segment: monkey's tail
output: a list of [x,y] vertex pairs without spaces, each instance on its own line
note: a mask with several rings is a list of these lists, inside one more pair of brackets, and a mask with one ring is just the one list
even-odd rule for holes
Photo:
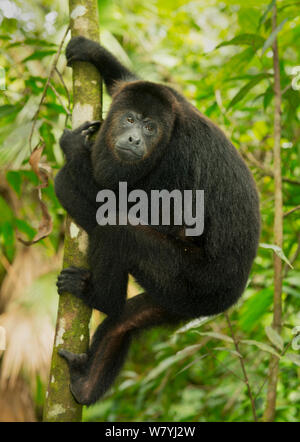
[[143,330],[150,327],[165,324],[177,324],[180,319],[172,316],[160,307],[154,304],[150,297],[146,292],[127,300],[124,311],[121,316],[117,318],[107,317],[95,332],[90,349],[86,355],[76,355],[65,350],[60,350],[59,354],[66,359],[69,365],[71,382],[70,388],[74,396],[78,403],[89,405],[95,402],[107,391],[114,381],[118,374],[126,358],[132,337],[139,331]]

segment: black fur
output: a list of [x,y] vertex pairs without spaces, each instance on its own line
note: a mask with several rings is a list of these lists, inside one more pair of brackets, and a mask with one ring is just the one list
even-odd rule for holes
[[[75,355],[64,350],[59,353],[68,361],[71,374],[71,389],[77,401],[86,404],[93,403],[110,387],[123,363],[131,338],[135,332],[156,324],[168,324],[181,320],[223,312],[236,302],[244,290],[258,245],[260,222],[258,196],[252,176],[239,154],[221,130],[176,92],[169,87],[139,80],[102,47],[82,37],[76,37],[71,40],[67,48],[68,65],[77,60],[92,62],[99,70],[112,97],[112,105],[94,143],[88,143],[85,131],[96,123],[86,123],[74,131],[65,131],[60,142],[66,157],[66,164],[57,175],[55,182],[56,193],[61,203],[70,214],[89,234],[89,263],[91,274],[84,270],[74,268],[63,270],[58,280],[59,293],[70,291],[93,307],[109,315],[96,332],[87,355]],[[119,181],[127,181],[129,190],[142,189],[150,195],[151,189],[203,189],[205,193],[205,223],[203,236],[195,237],[184,237],[182,226],[99,226],[96,221],[96,194],[101,189],[110,189],[118,192]],[[114,149],[115,135],[117,131],[119,113],[129,110],[148,116],[158,122],[160,134],[155,147],[144,159],[134,162],[120,161]],[[132,274],[146,292],[126,301],[128,273]]]

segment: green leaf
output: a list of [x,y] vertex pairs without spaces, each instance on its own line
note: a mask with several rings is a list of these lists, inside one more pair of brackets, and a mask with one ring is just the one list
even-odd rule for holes
[[41,77],[35,76],[31,76],[27,79],[25,79],[25,83],[26,87],[31,88],[33,94],[37,95],[41,93],[43,91],[46,81],[46,79]]
[[235,350],[230,349],[225,347],[214,347],[214,350],[221,351],[225,351],[230,353],[231,354],[240,358],[242,358],[242,355],[238,352]]
[[4,242],[4,247],[6,255],[10,262],[12,262],[14,254],[14,244],[15,240],[13,227],[11,223],[9,222],[5,222],[2,226],[1,231],[2,229],[2,234]]
[[44,57],[52,55],[56,53],[58,51],[54,50],[43,50],[39,51],[36,51],[32,54],[24,59],[23,62],[26,62],[32,60],[36,60],[44,58]]
[[41,136],[45,142],[47,147],[52,147],[55,142],[55,138],[52,132],[52,128],[50,124],[46,122],[44,122],[41,126],[39,131],[41,135]]
[[279,246],[272,244],[270,244],[260,243],[260,247],[268,249],[272,249],[281,259],[289,265],[292,270],[293,268],[293,267],[291,263],[290,263],[288,259],[285,255],[283,251]]
[[[30,153],[28,140],[30,132],[32,128],[32,121],[28,121],[24,123],[14,124],[10,125],[11,130],[10,132],[0,146],[0,166],[5,165],[9,165],[12,169],[19,169],[23,161],[27,158]],[[35,130],[32,142],[33,147],[36,143],[37,145],[38,136]],[[41,120],[38,120],[36,124],[36,130],[41,126]]]
[[283,291],[289,295],[290,295],[299,299],[300,299],[300,293],[299,289],[296,289],[289,286],[285,284],[283,284]]
[[261,55],[263,55],[267,49],[271,46],[276,38],[277,35],[281,30],[284,25],[288,19],[287,18],[282,21],[270,35],[263,45]]
[[300,355],[292,353],[287,353],[283,358],[284,360],[288,360],[289,362],[293,362],[295,364],[300,367]]
[[232,77],[232,66],[236,67],[235,68],[235,72],[244,72],[246,67],[250,62],[256,53],[252,46],[251,46],[238,53],[232,56],[228,61],[228,63],[225,63],[222,70],[224,75],[218,75],[214,86],[221,88],[224,84],[224,80],[227,77]]
[[0,221],[0,228],[2,224],[3,223],[12,223],[14,218],[14,214],[10,206],[1,195],[0,198],[0,214],[1,212]]
[[47,40],[32,38],[27,38],[24,40],[24,44],[27,44],[31,46],[37,45],[35,46],[56,47],[57,47],[57,44],[50,42],[47,41]]
[[241,34],[228,41],[223,42],[216,47],[216,49],[217,49],[224,46],[233,45],[248,45],[254,47],[255,49],[256,50],[263,46],[265,39],[259,35],[255,34],[248,34],[244,33],[246,34]]
[[51,120],[52,116],[51,115],[51,111],[53,111],[56,115],[61,113],[66,114],[64,107],[56,103],[52,102],[53,103],[49,102],[48,103],[44,103],[44,105],[50,112],[44,117],[46,118],[50,120]]
[[15,224],[18,230],[21,232],[25,233],[28,237],[29,240],[32,240],[34,237],[36,233],[36,230],[30,226],[27,222],[21,219],[15,219]]
[[244,344],[253,345],[257,347],[263,351],[266,352],[276,355],[279,359],[281,357],[280,354],[275,351],[270,345],[254,340],[241,340],[240,342]]
[[212,106],[208,106],[205,110],[205,115],[209,117],[210,117],[215,110],[218,109],[218,106],[215,100],[211,105]]
[[182,357],[186,357],[195,354],[200,349],[204,346],[203,345],[202,343],[200,344],[196,344],[185,347],[184,349],[177,352],[176,354],[182,356]]
[[266,326],[265,329],[267,335],[272,344],[280,350],[282,351],[284,347],[284,343],[282,338],[273,327],[269,326]]
[[249,91],[254,87],[261,81],[266,78],[270,76],[270,74],[268,74],[262,73],[255,76],[244,86],[243,86],[230,102],[227,107],[227,111],[229,109],[244,98]]
[[198,318],[191,321],[186,324],[175,331],[175,334],[185,333],[187,331],[193,328],[197,328],[201,326],[214,319],[216,318],[214,317],[201,317],[203,318]]
[[195,364],[198,364],[199,361],[203,359],[209,355],[207,352],[206,354],[202,355],[199,357],[193,358],[193,360],[176,373],[176,376],[183,372]]
[[268,287],[261,290],[253,295],[248,299],[244,303],[241,308],[240,313],[239,320],[239,324],[243,331],[248,333],[253,329],[256,324],[260,323],[263,315],[266,314],[273,301],[273,287]]
[[294,271],[292,276],[287,277],[283,282],[283,288],[284,292],[297,298],[300,298],[300,293],[299,289],[300,285],[300,273]]
[[12,187],[19,197],[21,196],[21,186],[22,180],[21,175],[19,172],[15,171],[8,171],[6,175],[6,178],[11,187]]
[[268,14],[271,10],[275,4],[276,0],[272,0],[261,17],[258,24],[257,30],[259,30],[259,29],[264,22],[266,21]]
[[38,186],[40,184],[39,181],[39,180],[35,173],[31,170],[23,170],[21,171],[23,178],[24,176],[24,180],[27,180],[35,186]]
[[156,378],[168,368],[172,365],[176,363],[185,357],[186,355],[177,353],[177,354],[171,356],[165,359],[158,364],[155,368],[151,370],[143,381],[143,383],[147,383],[152,380]]
[[269,86],[264,95],[263,103],[264,109],[265,110],[266,110],[270,103],[274,95],[274,91],[272,86]]
[[7,105],[0,106],[0,118],[2,118],[11,114],[15,112],[16,112],[16,107],[15,105],[11,105],[7,104]]
[[300,273],[298,272],[293,272],[293,276],[288,276],[290,277],[285,278],[285,282],[295,286],[298,287],[300,287]]
[[199,335],[206,336],[221,340],[231,343],[234,343],[233,339],[230,337],[224,334],[215,332],[197,332]]

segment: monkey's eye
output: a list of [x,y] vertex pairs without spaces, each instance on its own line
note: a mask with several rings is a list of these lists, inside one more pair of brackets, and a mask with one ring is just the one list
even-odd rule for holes
[[149,132],[153,132],[154,128],[153,124],[149,123],[148,122],[145,126],[146,131]]
[[131,124],[135,123],[134,122],[134,118],[132,116],[128,116],[127,118],[127,122],[129,122]]

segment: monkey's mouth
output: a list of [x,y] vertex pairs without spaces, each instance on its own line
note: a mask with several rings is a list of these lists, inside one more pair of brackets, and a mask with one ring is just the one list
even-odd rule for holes
[[143,153],[141,152],[135,152],[131,149],[133,148],[128,148],[124,146],[116,145],[116,149],[121,159],[136,159],[134,160],[140,159],[143,157]]

